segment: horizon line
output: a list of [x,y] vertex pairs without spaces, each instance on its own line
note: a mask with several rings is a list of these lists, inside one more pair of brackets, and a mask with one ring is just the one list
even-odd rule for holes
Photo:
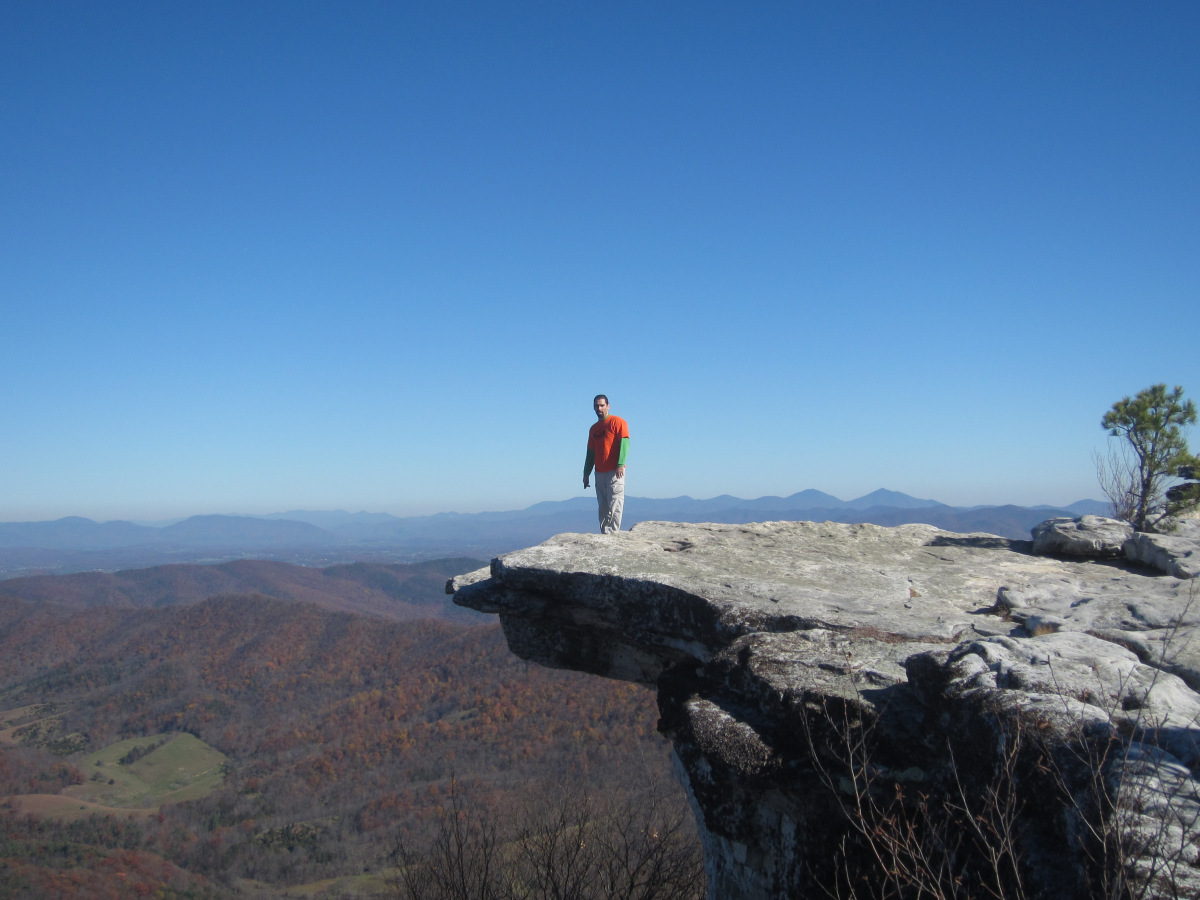
[[[542,504],[562,504],[581,501],[593,501],[589,494],[556,500],[539,500],[520,508],[493,509],[464,513],[452,510],[404,515],[364,509],[353,511],[343,508],[324,509],[306,508],[294,508],[265,513],[226,512],[210,513],[195,513],[158,519],[141,519],[119,518],[101,520],[78,514],[70,514],[51,519],[1,520],[0,525],[49,524],[75,519],[102,525],[126,523],[146,527],[165,527],[191,519],[211,517],[265,519],[292,521],[280,518],[292,514],[357,515],[384,516],[399,519],[430,518],[440,516],[466,516],[524,512]],[[626,501],[670,502],[675,500],[705,503],[726,498],[751,504],[764,500],[787,500],[805,493],[822,494],[841,504],[853,504],[881,493],[896,495],[925,504],[933,504],[951,509],[984,509],[1010,506],[1029,509],[1065,509],[1083,503],[1108,504],[1106,500],[1086,497],[1063,504],[1040,503],[1036,504],[988,503],[959,506],[928,498],[922,498],[885,488],[879,488],[848,501],[815,488],[807,488],[788,495],[765,494],[754,498],[745,498],[730,494],[721,494],[706,498],[698,498],[685,494],[668,497],[651,497],[629,496]],[[822,509],[827,507],[814,506],[809,509]],[[890,504],[878,504],[885,509]]]

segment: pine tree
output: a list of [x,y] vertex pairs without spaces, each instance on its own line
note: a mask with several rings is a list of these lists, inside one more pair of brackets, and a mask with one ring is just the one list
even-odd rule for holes
[[1194,424],[1198,418],[1193,400],[1183,400],[1183,389],[1177,386],[1169,393],[1164,383],[1140,391],[1133,399],[1127,396],[1115,403],[1100,423],[1112,436],[1124,440],[1107,465],[1101,465],[1101,483],[1114,507],[1114,514],[1131,522],[1138,531],[1145,531],[1149,517],[1162,501],[1165,482],[1176,475],[1180,467],[1195,463],[1182,430],[1184,426]]

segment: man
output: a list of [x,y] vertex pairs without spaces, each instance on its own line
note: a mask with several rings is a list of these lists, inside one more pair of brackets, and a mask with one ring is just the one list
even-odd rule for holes
[[628,426],[624,419],[609,413],[609,401],[606,395],[600,394],[594,398],[593,408],[599,420],[590,427],[582,486],[589,488],[589,479],[594,465],[596,476],[596,489],[601,534],[619,532],[623,510],[625,465],[629,441]]

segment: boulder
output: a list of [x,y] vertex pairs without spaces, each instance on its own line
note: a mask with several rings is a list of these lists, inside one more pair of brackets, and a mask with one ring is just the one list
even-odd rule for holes
[[1117,558],[1123,555],[1125,542],[1135,533],[1130,524],[1119,520],[1091,515],[1074,518],[1064,517],[1052,518],[1037,525],[1032,529],[1033,543],[1033,552],[1039,554],[1097,558]]
[[1166,535],[1147,533],[1137,533],[1126,542],[1124,549],[1125,556],[1131,561],[1148,566],[1166,574],[1181,578],[1194,578],[1200,575],[1200,541],[1176,534]]

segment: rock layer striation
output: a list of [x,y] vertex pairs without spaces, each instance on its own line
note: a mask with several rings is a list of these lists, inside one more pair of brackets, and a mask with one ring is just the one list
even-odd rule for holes
[[931,879],[939,868],[978,890],[1021,891],[1030,896],[1084,897],[1124,877],[1177,896],[1200,891],[1197,768],[1200,758],[1200,645],[1192,640],[1200,610],[1191,573],[1197,545],[1184,539],[1154,543],[1154,570],[1116,553],[1132,537],[1102,520],[1057,529],[1077,533],[1094,547],[1093,558],[1055,544],[1037,556],[1032,543],[913,525],[894,527],[794,521],[738,525],[644,523],[617,535],[566,534],[493,560],[490,568],[455,579],[448,586],[458,604],[499,615],[511,649],[528,660],[651,685],[659,691],[660,727],[671,739],[704,838],[712,897],[792,897],[865,885],[873,878]]

